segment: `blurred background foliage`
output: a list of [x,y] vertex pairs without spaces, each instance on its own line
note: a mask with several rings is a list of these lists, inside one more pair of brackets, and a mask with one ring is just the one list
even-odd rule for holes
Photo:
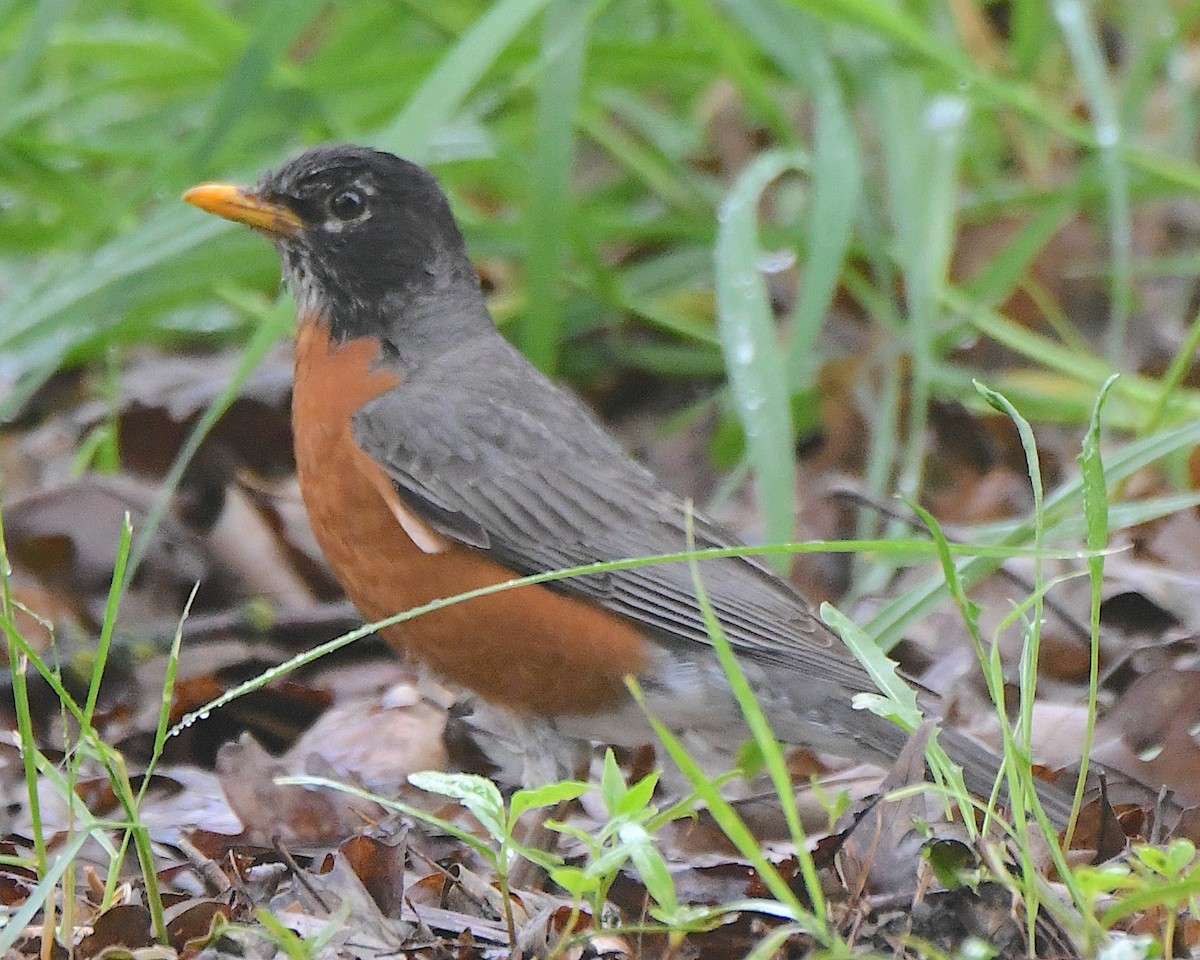
[[[1182,286],[1153,303],[1161,343],[1132,351],[1146,309],[1138,278],[1184,278],[1198,271],[1188,218],[1168,248],[1138,243],[1143,211],[1187,208],[1197,193],[1197,3],[1178,2],[785,0],[110,0],[0,0],[0,410],[11,419],[63,368],[119,369],[130,349],[147,343],[195,350],[242,343],[279,295],[277,259],[261,239],[179,204],[179,192],[203,178],[249,181],[307,144],[335,140],[370,143],[433,166],[450,193],[502,327],[543,369],[603,396],[639,377],[700,380],[699,404],[721,412],[714,458],[755,471],[771,537],[791,537],[795,439],[827,424],[816,391],[831,352],[859,354],[842,388],[868,416],[868,486],[878,491],[921,490],[927,409],[939,397],[977,403],[969,381],[983,372],[1031,417],[1081,422],[1110,372],[1173,373],[1167,387],[1127,376],[1113,395],[1111,421],[1137,431],[1196,413],[1192,394],[1173,388],[1187,377],[1193,304]],[[853,315],[868,334],[848,348],[821,335],[833,308]],[[1002,370],[984,347],[1004,347]]]

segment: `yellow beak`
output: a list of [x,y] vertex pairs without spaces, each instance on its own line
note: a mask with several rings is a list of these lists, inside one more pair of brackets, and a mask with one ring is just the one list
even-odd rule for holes
[[184,201],[205,211],[233,221],[239,222],[276,236],[294,236],[302,230],[304,223],[295,212],[279,203],[268,201],[247,190],[230,184],[206,183],[189,189],[181,196]]

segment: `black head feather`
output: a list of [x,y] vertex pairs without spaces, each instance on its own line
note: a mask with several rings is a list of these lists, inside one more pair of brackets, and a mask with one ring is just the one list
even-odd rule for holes
[[[389,339],[388,333],[421,334],[431,331],[394,331],[397,323],[444,312],[437,305],[451,306],[477,323],[481,298],[478,281],[447,199],[436,178],[422,167],[386,152],[353,145],[333,145],[310,149],[260,180],[254,193],[264,201],[291,209],[303,224],[299,230],[273,236],[282,256],[285,275],[303,312],[323,314],[339,339],[371,333]],[[438,322],[452,326],[466,316],[444,316]]]

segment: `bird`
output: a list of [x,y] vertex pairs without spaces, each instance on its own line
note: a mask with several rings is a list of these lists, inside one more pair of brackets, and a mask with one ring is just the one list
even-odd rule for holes
[[[744,546],[737,536],[665,486],[622,447],[584,402],[537,370],[497,329],[449,201],[435,176],[418,164],[370,147],[335,143],[307,149],[250,187],[205,182],[184,193],[186,203],[260,231],[273,241],[298,308],[292,417],[298,482],[315,537],[347,594],[367,621],[378,621],[433,601],[535,574],[609,561],[686,551]],[[636,677],[648,708],[667,728],[725,741],[750,737],[719,661],[688,563],[676,562],[597,572],[490,593],[382,629],[382,635],[405,656],[555,738],[634,747],[654,741],[645,711],[633,698],[625,677]],[[898,757],[910,735],[891,721],[854,706],[855,694],[875,692],[874,681],[796,587],[750,554],[700,560],[698,570],[708,601],[778,737],[785,742],[886,767]],[[1001,765],[997,755],[949,727],[938,738],[977,795],[991,792]],[[1061,787],[1039,785],[1043,805],[1054,824],[1066,824],[1072,800]]]

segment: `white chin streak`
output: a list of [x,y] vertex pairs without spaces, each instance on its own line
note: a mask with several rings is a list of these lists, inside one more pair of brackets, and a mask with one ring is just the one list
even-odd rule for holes
[[302,249],[289,248],[285,249],[280,249],[284,283],[292,293],[297,305],[299,315],[303,317],[323,312],[323,298],[319,288],[314,280],[307,252]]

